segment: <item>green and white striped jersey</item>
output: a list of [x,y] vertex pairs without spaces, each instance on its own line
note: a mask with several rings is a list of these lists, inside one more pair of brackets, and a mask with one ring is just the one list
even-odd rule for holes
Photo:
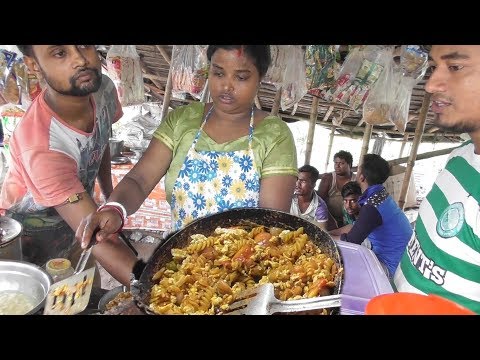
[[435,294],[451,300],[480,314],[480,159],[480,155],[474,154],[474,145],[469,141],[452,151],[445,167],[438,176],[431,190],[421,204],[414,232],[395,274],[394,281],[397,290],[403,292],[413,292],[425,294]]

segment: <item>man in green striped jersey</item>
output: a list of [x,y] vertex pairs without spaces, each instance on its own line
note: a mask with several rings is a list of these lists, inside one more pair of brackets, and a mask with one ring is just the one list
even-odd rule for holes
[[426,84],[426,91],[432,94],[431,110],[435,113],[435,124],[443,128],[469,134],[471,139],[450,154],[446,166],[438,176],[431,190],[421,204],[414,233],[408,245],[395,274],[394,281],[398,291],[440,295],[480,314],[480,128],[480,45],[433,45],[430,55],[434,71]]

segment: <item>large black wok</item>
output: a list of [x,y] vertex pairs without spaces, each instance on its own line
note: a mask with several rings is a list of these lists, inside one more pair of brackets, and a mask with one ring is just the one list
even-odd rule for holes
[[[152,280],[153,275],[168,262],[172,260],[171,248],[182,248],[188,245],[191,240],[190,236],[194,234],[200,234],[209,235],[218,227],[226,227],[253,223],[269,227],[273,226],[291,230],[295,230],[303,226],[304,231],[315,244],[326,254],[334,260],[338,269],[343,268],[343,264],[341,256],[335,243],[328,234],[313,224],[299,217],[280,211],[258,208],[239,208],[204,217],[197,219],[179,231],[173,234],[162,244],[157,248],[149,260],[138,281],[132,281],[132,292],[139,306],[149,314],[148,307],[151,289],[154,284]],[[333,290],[333,294],[339,294],[341,290],[343,279],[343,270],[336,277],[335,282],[336,284]]]

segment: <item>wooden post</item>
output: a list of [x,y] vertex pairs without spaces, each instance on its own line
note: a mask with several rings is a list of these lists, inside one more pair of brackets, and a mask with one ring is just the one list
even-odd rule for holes
[[167,115],[171,97],[172,91],[172,66],[170,66],[167,81],[165,88],[165,92],[163,101],[161,117],[162,121],[166,115]]
[[400,151],[399,156],[399,158],[401,158],[403,154],[404,149],[407,141],[408,141],[408,134],[405,134],[402,142]]
[[[147,76],[151,74],[151,72],[147,65],[141,57],[140,58],[140,63],[143,74],[143,75],[147,74]],[[150,80],[154,83],[157,88],[162,89],[163,85],[156,79],[152,77],[150,77]]]
[[331,130],[327,152],[327,156],[325,164],[324,172],[326,173],[331,155],[332,145],[333,145],[334,135],[336,128],[335,126],[332,126]]
[[168,54],[165,49],[164,49],[162,45],[155,45],[156,47],[159,51],[165,60],[170,66],[171,64],[171,60]]
[[279,110],[280,106],[281,97],[282,91],[282,87],[281,87],[277,89],[272,107],[271,111],[271,115],[275,115],[274,116],[278,115]]
[[305,160],[304,164],[310,164],[311,154],[312,153],[313,141],[315,130],[316,123],[318,112],[318,108],[319,98],[315,96],[313,98],[311,107],[310,112],[310,119],[308,132],[307,137],[306,149],[305,156]]
[[364,133],[361,151],[360,156],[358,163],[358,167],[362,164],[364,155],[367,154],[370,140],[373,128],[374,127],[370,124],[366,124],[365,128]]
[[422,135],[424,131],[426,120],[426,116],[429,108],[431,93],[425,93],[421,109],[420,108],[419,119],[416,126],[416,129],[408,162],[407,161],[407,166],[398,202],[399,207],[403,210],[405,205],[405,199],[407,194],[411,176],[417,155],[418,148],[421,141]]
[[[453,148],[449,148],[432,151],[416,155],[416,160],[421,160],[430,158],[434,157],[448,154],[457,147],[451,147]],[[408,162],[409,158],[409,156],[400,158],[396,159],[390,160],[387,162],[392,166],[393,166]]]

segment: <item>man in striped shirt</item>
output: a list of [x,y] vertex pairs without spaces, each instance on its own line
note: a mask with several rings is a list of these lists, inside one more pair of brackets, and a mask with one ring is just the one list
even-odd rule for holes
[[432,94],[431,110],[435,113],[435,124],[442,128],[468,133],[472,139],[450,153],[446,166],[437,178],[431,190],[421,204],[414,233],[408,244],[394,277],[394,282],[398,291],[437,295],[453,301],[480,314],[480,143],[480,45],[433,45],[430,54],[433,67],[433,72],[426,85],[426,91]]

